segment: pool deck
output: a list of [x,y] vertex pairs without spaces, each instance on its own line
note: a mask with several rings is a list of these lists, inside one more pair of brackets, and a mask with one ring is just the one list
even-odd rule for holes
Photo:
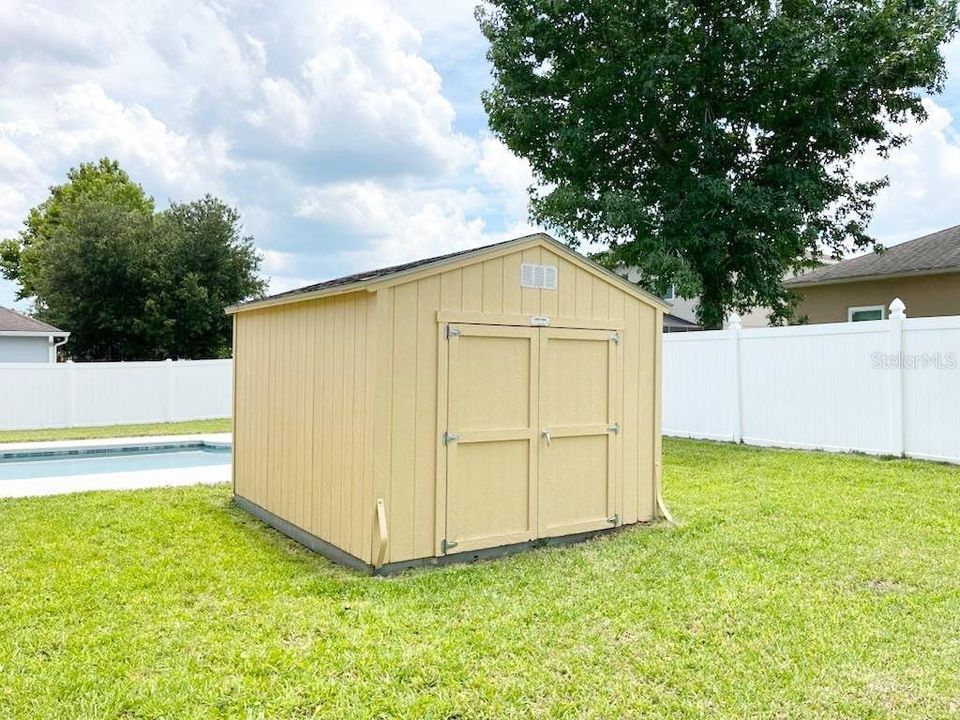
[[[231,478],[231,464],[219,466],[109,473],[76,476],[59,476],[21,480],[6,480],[0,483],[0,498],[41,496],[100,490],[118,490],[230,482]],[[142,449],[172,447],[188,445],[205,445],[213,447],[230,447],[232,440],[230,433],[210,434],[148,436],[117,438],[103,438],[84,440],[0,443],[0,458],[14,456],[24,453],[74,454],[78,451],[106,451],[135,446]]]

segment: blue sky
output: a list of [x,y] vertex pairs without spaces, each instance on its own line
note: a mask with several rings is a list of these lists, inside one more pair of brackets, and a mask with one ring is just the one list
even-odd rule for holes
[[[190,200],[210,191],[237,206],[263,254],[274,292],[361,269],[483,244],[527,232],[525,187],[531,182],[528,167],[489,135],[478,94],[489,82],[484,43],[473,18],[474,1],[365,0],[227,4],[179,1],[136,4],[118,0],[88,3],[0,1],[0,238],[14,235],[30,207],[39,203],[72,165],[106,155],[116,158],[159,202]],[[865,157],[857,169],[864,176],[890,173],[892,185],[880,198],[872,231],[888,245],[960,222],[960,107],[960,41],[946,49],[952,75],[945,93],[929,102],[930,121],[911,130],[915,141],[885,161]],[[13,286],[0,280],[0,305],[13,305]]]

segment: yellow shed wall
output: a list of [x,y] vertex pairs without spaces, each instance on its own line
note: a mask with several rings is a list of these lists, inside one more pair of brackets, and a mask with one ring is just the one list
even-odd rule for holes
[[[377,291],[376,327],[380,348],[376,367],[374,497],[384,497],[390,538],[384,562],[397,562],[436,555],[442,529],[438,523],[437,468],[443,462],[437,414],[441,332],[437,311],[505,316],[541,315],[598,326],[622,327],[624,372],[619,472],[615,490],[623,524],[650,520],[654,517],[655,479],[659,458],[657,393],[659,324],[658,310],[543,246],[513,252]],[[557,291],[520,288],[520,263],[555,264],[558,268]]]
[[373,560],[371,539],[374,531],[375,505],[372,488],[374,372],[376,368],[376,297],[365,290],[335,297],[248,311],[235,315],[235,392],[234,493],[370,564]]

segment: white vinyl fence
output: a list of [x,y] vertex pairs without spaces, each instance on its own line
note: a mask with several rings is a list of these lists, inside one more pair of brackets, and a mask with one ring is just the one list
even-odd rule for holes
[[735,316],[729,330],[667,334],[663,340],[663,431],[665,435],[723,440],[758,445],[861,452],[960,462],[960,317],[905,319],[901,301],[891,304],[890,320],[771,328],[741,329]]
[[0,364],[0,430],[163,422],[226,417],[231,416],[232,360],[213,360],[105,363]]

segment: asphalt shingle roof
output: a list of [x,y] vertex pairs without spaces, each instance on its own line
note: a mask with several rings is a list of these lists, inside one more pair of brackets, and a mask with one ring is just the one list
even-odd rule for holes
[[30,332],[53,333],[61,333],[62,331],[53,326],[22,314],[11,309],[0,307],[0,332]]
[[881,253],[875,252],[819,268],[785,282],[786,285],[805,285],[831,281],[852,280],[877,276],[940,272],[960,271],[960,224],[889,248]]
[[261,299],[270,300],[328,289],[333,287],[349,285],[374,280],[419,267],[469,254],[514,242],[516,240],[509,240],[418,260],[412,262],[370,270],[340,277],[275,294]]

